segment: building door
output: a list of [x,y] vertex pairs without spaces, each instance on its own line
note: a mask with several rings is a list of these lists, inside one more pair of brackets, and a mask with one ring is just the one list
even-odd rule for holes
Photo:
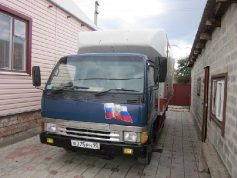
[[205,142],[207,130],[207,120],[208,104],[208,96],[209,80],[209,66],[208,66],[204,68],[204,73],[205,71],[204,78],[204,91],[203,106],[203,115],[202,124],[201,137],[201,141],[204,142]]

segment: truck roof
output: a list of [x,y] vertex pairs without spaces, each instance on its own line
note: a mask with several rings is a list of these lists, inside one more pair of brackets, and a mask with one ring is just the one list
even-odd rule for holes
[[119,30],[103,31],[87,32],[83,32],[79,33],[79,46],[78,54],[87,53],[137,53],[146,55],[150,60],[154,60],[155,57],[160,56],[166,56],[166,52],[168,43],[166,34],[163,29],[147,29],[143,30]]

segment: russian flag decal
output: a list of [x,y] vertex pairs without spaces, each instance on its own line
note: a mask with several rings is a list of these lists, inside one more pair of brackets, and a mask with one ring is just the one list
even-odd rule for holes
[[137,122],[137,119],[133,119],[128,112],[127,107],[128,106],[122,106],[117,104],[111,103],[105,103],[104,106],[105,114],[105,118],[108,119],[113,119],[120,120],[126,122],[133,123],[133,121]]
[[114,108],[114,104],[112,103],[106,103],[105,105],[104,103],[105,113],[105,117],[106,119],[110,119],[114,118],[114,111],[113,113]]
[[127,110],[127,107],[126,106],[122,106],[121,108],[121,112],[120,112],[122,116],[122,119],[123,121],[132,123],[133,121]]

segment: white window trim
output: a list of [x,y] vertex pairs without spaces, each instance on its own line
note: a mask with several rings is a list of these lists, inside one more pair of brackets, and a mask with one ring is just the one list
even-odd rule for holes
[[215,88],[215,83],[218,81],[214,80],[213,81],[212,86],[213,84],[212,93],[212,104],[213,102],[211,110],[214,115],[216,110],[216,106],[215,102],[216,104],[215,100],[216,102]]
[[224,101],[224,97],[225,81],[223,80],[221,80],[217,82],[216,100],[215,104],[216,108],[216,110],[215,114],[217,119],[222,122],[223,120],[223,113]]
[[6,72],[0,71],[0,75],[16,75],[25,76],[29,76],[29,74],[25,73],[12,72],[10,71],[8,72],[7,70]]

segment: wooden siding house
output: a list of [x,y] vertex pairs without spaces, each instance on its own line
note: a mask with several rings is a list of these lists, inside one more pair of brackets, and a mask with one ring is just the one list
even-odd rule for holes
[[[189,58],[188,64],[192,69],[191,107],[190,110],[195,121],[200,135],[201,143],[203,148],[209,145],[208,148],[214,148],[209,150],[207,149],[204,150],[209,151],[209,158],[216,153],[230,176],[234,178],[237,177],[237,5],[236,0],[207,0],[207,2],[195,39]],[[226,177],[221,175],[225,169],[223,169],[216,164],[211,166],[214,169],[219,169],[217,175],[211,177]]]
[[36,65],[41,67],[41,72],[42,84],[45,83],[52,69],[59,58],[66,55],[77,53],[78,47],[78,40],[79,32],[96,30],[96,27],[80,9],[76,5],[72,0],[1,0],[0,3],[0,142],[9,141],[32,134],[36,132],[40,122],[40,104],[42,92],[32,86],[31,67]]

